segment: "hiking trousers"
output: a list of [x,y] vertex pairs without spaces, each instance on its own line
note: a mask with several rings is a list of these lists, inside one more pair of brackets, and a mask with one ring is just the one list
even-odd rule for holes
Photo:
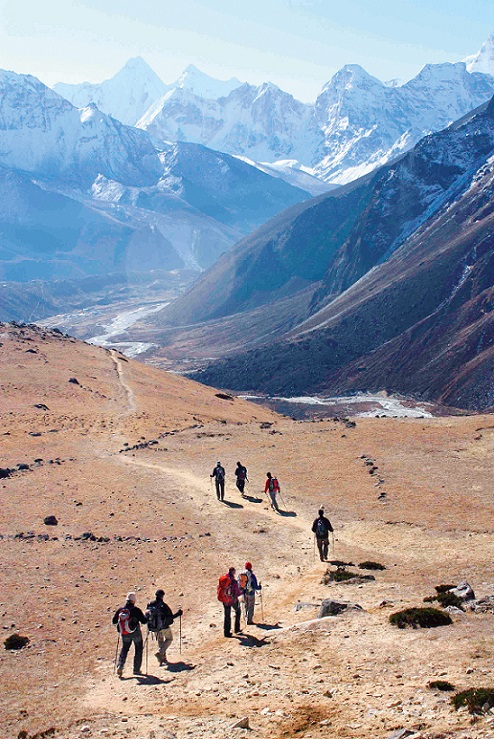
[[143,655],[143,642],[141,630],[138,627],[135,631],[128,635],[122,635],[122,646],[119,657],[117,667],[123,669],[131,645],[134,644],[134,658],[133,669],[134,673],[139,672],[141,668]]
[[238,489],[242,495],[244,494],[245,482],[245,480],[243,479],[237,479],[236,484],[236,485]]
[[166,652],[168,648],[171,644],[173,640],[173,636],[171,628],[167,627],[158,631],[156,634],[157,638],[159,659],[162,662],[166,657]]
[[215,478],[216,493],[218,500],[223,500],[224,498],[225,483],[224,479],[218,479],[218,477]]
[[244,594],[244,599],[246,615],[246,620],[248,624],[252,623],[253,621],[255,605],[255,591],[250,592],[246,591]]
[[241,610],[240,605],[239,603],[232,605],[223,604],[224,610],[224,636],[227,637],[231,636],[231,609],[233,608],[235,612],[235,618],[234,629],[235,633],[239,633],[241,630],[240,626]]
[[321,561],[327,560],[328,555],[329,541],[328,537],[322,538],[316,536],[317,545]]
[[269,494],[271,499],[271,503],[272,507],[276,510],[279,510],[278,503],[277,505],[276,497],[277,491],[275,490],[271,491],[269,491]]

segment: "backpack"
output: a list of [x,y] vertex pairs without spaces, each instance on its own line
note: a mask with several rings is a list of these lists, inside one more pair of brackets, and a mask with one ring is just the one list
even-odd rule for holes
[[320,538],[325,538],[327,535],[327,526],[325,522],[322,518],[318,518],[316,525],[316,536]]
[[247,475],[247,471],[245,467],[241,466],[238,469],[237,476],[238,480],[245,480]]
[[157,632],[167,627],[168,624],[166,624],[159,604],[154,601],[149,603],[147,609],[149,613],[147,625],[149,631],[153,632]]
[[224,479],[225,476],[225,472],[223,468],[221,467],[217,467],[216,470],[216,479],[220,481]]
[[239,576],[239,584],[242,590],[244,590],[244,591],[249,589],[250,579],[247,573],[246,572],[242,572]]
[[230,577],[228,575],[224,575],[219,578],[217,589],[217,597],[219,601],[225,604],[230,604],[232,600],[231,583]]
[[118,629],[121,635],[128,635],[132,633],[137,629],[135,625],[133,629],[131,626],[131,616],[130,611],[127,607],[123,607],[119,612],[118,621]]
[[279,484],[276,477],[271,477],[269,483],[269,491],[272,492],[275,490],[279,490]]

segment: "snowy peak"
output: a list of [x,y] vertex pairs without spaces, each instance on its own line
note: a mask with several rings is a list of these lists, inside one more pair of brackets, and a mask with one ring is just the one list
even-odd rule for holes
[[100,110],[127,125],[134,125],[137,121],[156,99],[162,96],[168,88],[145,61],[140,56],[128,61],[125,65],[114,77],[99,84],[93,84],[87,82],[77,85],[58,83],[54,86],[55,91],[71,102],[75,107],[82,108],[91,103],[95,104]]
[[206,99],[217,99],[221,97],[227,97],[233,90],[242,85],[240,81],[235,78],[225,81],[216,79],[202,72],[193,65],[188,65],[182,74],[172,87],[176,87],[189,90],[199,97]]
[[494,76],[494,34],[491,34],[476,55],[467,57],[464,61],[468,72],[478,72]]

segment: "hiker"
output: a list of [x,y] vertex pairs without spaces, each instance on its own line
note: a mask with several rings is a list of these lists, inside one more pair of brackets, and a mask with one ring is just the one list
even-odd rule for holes
[[221,462],[218,461],[210,477],[215,479],[216,493],[218,500],[222,501],[224,500],[225,478],[225,469],[221,466]]
[[327,560],[329,543],[329,532],[333,532],[333,528],[329,520],[324,515],[324,509],[320,508],[318,512],[318,518],[315,519],[312,526],[312,531],[315,535],[318,549],[321,561]]
[[171,609],[163,600],[165,593],[163,589],[158,589],[155,593],[156,598],[147,605],[146,615],[148,619],[148,631],[155,634],[158,644],[158,650],[155,654],[160,666],[167,664],[166,652],[173,640],[173,636],[171,626],[176,618],[181,617],[183,612],[180,607],[174,615]]
[[279,511],[279,508],[276,500],[276,496],[280,491],[280,487],[277,478],[272,476],[270,471],[266,473],[267,478],[266,480],[264,492],[269,494],[271,501],[271,506],[274,510]]
[[246,562],[244,571],[239,575],[239,584],[243,594],[245,606],[247,624],[252,626],[253,622],[255,603],[255,597],[256,591],[261,591],[261,586],[258,582],[256,577],[252,570],[252,565],[250,562]]
[[117,666],[117,675],[122,678],[123,670],[128,652],[132,643],[134,644],[134,652],[133,675],[142,675],[141,669],[143,653],[143,642],[140,624],[146,624],[148,619],[136,605],[137,595],[133,592],[129,592],[126,597],[125,605],[117,609],[112,619],[112,623],[117,625],[117,629],[122,638],[122,647],[119,656]]
[[232,636],[231,629],[231,609],[233,608],[235,612],[235,616],[234,631],[236,634],[241,632],[240,623],[241,612],[239,598],[241,594],[241,590],[235,576],[236,572],[234,567],[230,567],[227,574],[220,577],[217,590],[217,596],[219,601],[223,603],[224,613],[224,636],[228,638]]
[[243,497],[244,493],[245,482],[248,481],[247,472],[247,468],[237,461],[237,467],[235,471],[236,481],[236,486],[240,492]]

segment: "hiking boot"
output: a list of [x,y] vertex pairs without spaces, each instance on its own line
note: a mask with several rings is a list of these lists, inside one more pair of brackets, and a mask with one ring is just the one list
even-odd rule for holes
[[133,674],[138,676],[143,675],[142,671],[140,670],[135,670],[134,669]]
[[254,622],[252,620],[248,620],[247,623],[247,625],[254,625]]
[[224,636],[226,638],[232,638],[232,633],[225,633]]
[[117,672],[118,677],[121,678],[123,674],[123,669],[122,667],[118,667],[116,672]]

